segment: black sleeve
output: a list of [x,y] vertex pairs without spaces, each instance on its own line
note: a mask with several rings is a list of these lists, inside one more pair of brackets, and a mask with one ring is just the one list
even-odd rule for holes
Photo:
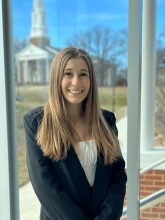
[[102,109],[102,112],[105,119],[109,127],[112,128],[116,136],[118,137],[118,130],[116,126],[116,118],[113,112],[112,112]]
[[52,220],[56,219],[59,220],[91,220],[84,211],[79,208],[69,197],[60,184],[58,180],[54,169],[50,159],[47,157],[43,156],[43,153],[40,148],[37,144],[35,139],[35,135],[37,131],[37,126],[34,126],[35,122],[37,124],[34,120],[32,124],[29,121],[25,114],[24,119],[24,126],[26,138],[26,155],[29,174],[32,185],[35,192],[47,216]]
[[101,206],[100,215],[94,218],[94,220],[119,220],[122,214],[124,199],[125,194],[127,177],[125,171],[125,163],[123,159],[123,158],[117,162],[113,164],[112,169],[111,178],[109,187],[108,191],[108,195],[106,199],[104,201]]
[[[122,156],[122,158],[112,165],[112,169],[110,182],[108,191],[108,195],[106,199],[104,201],[101,206],[100,213],[101,214],[94,218],[94,220],[119,220],[122,214],[124,199],[126,188],[127,176],[125,172],[125,162],[123,158]],[[111,121],[111,125],[113,128],[116,135],[117,137],[118,135],[118,131],[116,125],[116,120],[115,115],[111,113],[113,119]]]

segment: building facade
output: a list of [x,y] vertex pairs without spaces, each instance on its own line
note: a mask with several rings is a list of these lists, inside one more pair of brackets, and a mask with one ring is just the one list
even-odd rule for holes
[[[46,23],[46,12],[44,8],[44,0],[33,0],[32,23],[31,32],[29,38],[30,43],[15,55],[17,66],[16,83],[21,84],[31,84],[35,83],[40,84],[44,84],[42,85],[48,84],[49,80],[51,63],[55,55],[59,52],[59,48],[52,47],[50,43],[50,38],[48,33],[48,29]],[[109,62],[104,63],[99,60],[96,56],[91,56],[92,58],[96,75],[97,83],[99,87],[108,86],[112,86],[112,67]]]
[[50,38],[48,34],[48,31],[46,23],[46,12],[44,8],[44,0],[34,0],[33,2],[33,6],[34,10],[32,12],[32,23],[31,32],[29,37],[29,41],[30,43],[15,55],[16,60],[17,64],[17,75],[16,79],[17,83],[24,84],[30,83],[47,84],[49,81],[50,69],[52,61],[55,55],[58,53],[59,49],[55,48],[50,45]]

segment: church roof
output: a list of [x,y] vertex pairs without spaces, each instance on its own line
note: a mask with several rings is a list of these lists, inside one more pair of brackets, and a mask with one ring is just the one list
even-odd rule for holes
[[53,53],[55,55],[61,50],[59,48],[51,47],[53,46],[44,45],[44,47],[43,48],[49,52]]
[[27,60],[25,59],[31,60],[42,59],[46,59],[48,56],[52,58],[53,59],[56,54],[57,54],[60,49],[56,49],[52,47],[45,45],[42,47],[40,47],[31,43],[29,44],[16,54],[15,55],[16,59],[21,60]]

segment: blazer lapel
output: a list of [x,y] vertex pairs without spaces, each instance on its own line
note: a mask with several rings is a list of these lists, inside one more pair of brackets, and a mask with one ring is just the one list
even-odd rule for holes
[[92,190],[89,184],[84,171],[80,163],[76,153],[72,145],[71,146],[67,156],[66,161],[67,161],[70,168],[72,172],[76,182],[82,194],[86,201],[90,208],[91,205],[92,199]]
[[100,207],[107,195],[108,189],[108,177],[110,173],[109,168],[110,170],[110,166],[105,166],[102,161],[103,156],[100,153],[100,160],[98,156],[97,157],[97,161],[95,177],[94,182],[93,190],[93,194],[92,195],[92,190],[89,184],[84,171],[80,163],[76,153],[72,145],[71,146],[67,155],[66,161],[68,164],[74,177],[80,191],[85,200],[88,207],[91,207],[90,212],[91,217],[97,216],[100,212]]
[[[97,159],[97,163],[95,177],[93,191],[92,199],[91,212],[91,217],[97,216],[100,212],[100,207],[107,195],[108,189],[108,182],[109,166],[105,166],[102,161],[98,156]],[[102,156],[101,153],[100,155]]]

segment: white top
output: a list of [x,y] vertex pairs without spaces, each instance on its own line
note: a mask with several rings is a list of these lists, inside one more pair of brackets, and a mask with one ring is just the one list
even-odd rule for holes
[[88,146],[85,142],[78,142],[79,148],[81,151],[83,155],[83,159],[80,157],[78,157],[82,167],[83,168],[86,175],[88,181],[91,187],[93,187],[94,183],[95,174],[96,170],[97,153],[97,151],[96,146],[94,140],[90,140],[88,141],[90,148],[90,150]]

